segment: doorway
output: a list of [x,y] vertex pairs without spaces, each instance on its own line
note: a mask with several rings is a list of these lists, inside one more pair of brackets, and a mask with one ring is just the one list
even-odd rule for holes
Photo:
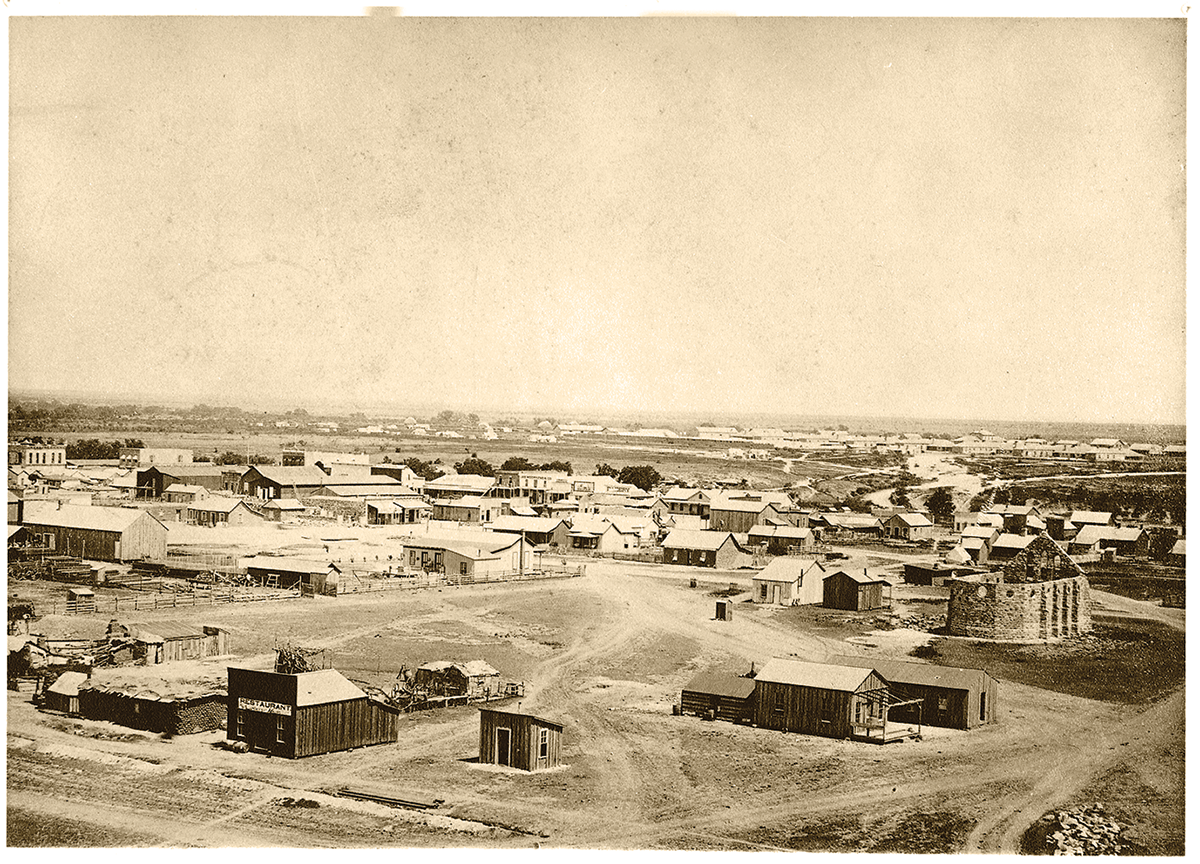
[[501,727],[496,729],[496,758],[497,764],[505,766],[511,766],[511,729]]

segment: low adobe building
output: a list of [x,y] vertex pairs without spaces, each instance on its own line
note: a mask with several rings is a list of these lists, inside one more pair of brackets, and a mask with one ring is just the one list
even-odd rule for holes
[[560,766],[561,760],[561,744],[563,725],[534,715],[496,709],[480,708],[480,734],[479,763],[496,764],[532,772]]
[[1020,553],[1006,562],[1001,569],[987,573],[963,576],[949,581],[950,595],[947,616],[947,630],[951,635],[1007,641],[1048,641],[1088,633],[1092,628],[1088,579],[1083,571],[1054,540],[1044,533],[1034,538]]

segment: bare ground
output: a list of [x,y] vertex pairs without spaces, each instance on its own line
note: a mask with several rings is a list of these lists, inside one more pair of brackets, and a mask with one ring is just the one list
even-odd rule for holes
[[[230,628],[237,664],[268,665],[276,638],[326,648],[351,677],[383,684],[403,665],[447,657],[485,659],[527,686],[522,708],[565,723],[563,767],[534,775],[476,764],[479,715],[471,708],[403,715],[399,743],[295,761],[226,752],[213,746],[224,734],[113,739],[117,727],[38,713],[23,694],[8,694],[8,801],[10,845],[46,844],[49,835],[36,829],[49,819],[69,845],[268,846],[552,846],[606,849],[819,849],[823,851],[1017,851],[1023,831],[1044,812],[1084,792],[1096,800],[1134,788],[1129,771],[1144,785],[1182,758],[1182,689],[1149,706],[1085,698],[1028,684],[1002,680],[998,723],[970,732],[930,729],[921,741],[881,746],[787,734],[671,715],[680,687],[700,669],[738,669],[784,653],[816,659],[848,650],[850,630],[824,629],[793,611],[737,603],[734,621],[715,621],[711,591],[747,575],[595,561],[584,578],[552,582],[381,594],[146,613],[139,617],[197,620]],[[447,802],[430,816],[331,797],[327,792],[345,783],[394,795]],[[1182,835],[1182,805],[1165,793],[1166,809],[1140,822],[1149,849],[1156,837]],[[881,639],[874,650],[903,656],[910,646]],[[1119,597],[1124,614],[1152,613],[1147,605]],[[315,800],[317,808],[283,806],[285,798]],[[495,824],[520,827],[530,834],[503,831]],[[1182,614],[1166,622],[1182,630]],[[708,584],[690,589],[690,575]]]

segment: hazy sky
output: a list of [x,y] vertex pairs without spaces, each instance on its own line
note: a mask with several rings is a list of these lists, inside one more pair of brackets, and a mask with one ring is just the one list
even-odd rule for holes
[[1184,423],[1185,388],[1185,22],[1178,20],[575,19],[571,20],[11,18],[9,387],[151,393],[181,401],[244,402],[265,395],[299,404],[413,402],[481,407],[775,412]]

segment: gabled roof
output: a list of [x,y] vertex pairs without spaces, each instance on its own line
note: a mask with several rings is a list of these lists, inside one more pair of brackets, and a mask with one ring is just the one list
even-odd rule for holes
[[470,537],[456,537],[442,538],[423,536],[419,537],[405,538],[403,542],[405,548],[445,550],[453,552],[463,557],[478,560],[492,558],[523,540],[520,536],[508,534],[496,535],[489,533]]
[[825,574],[824,567],[814,559],[791,556],[782,556],[774,559],[760,572],[754,575],[753,579],[759,581],[780,582],[793,583],[801,577],[815,570],[823,579]]
[[425,491],[447,490],[451,491],[464,490],[472,490],[485,491],[492,488],[496,482],[495,478],[476,475],[445,475],[425,483]]
[[710,671],[701,673],[686,684],[681,690],[688,692],[692,692],[737,699],[747,699],[754,693],[755,685],[755,679],[739,677],[731,674]]
[[256,465],[247,470],[247,474],[256,470],[264,479],[281,486],[322,486],[329,478],[321,469],[314,466],[278,466]]
[[138,473],[147,473],[154,470],[163,476],[184,479],[194,477],[219,477],[223,471],[223,466],[218,466],[211,463],[200,463],[178,464],[165,463],[139,467]]
[[79,690],[79,685],[88,679],[88,675],[82,672],[70,671],[61,674],[58,678],[51,686],[47,688],[47,692],[65,696],[78,696]]
[[302,574],[325,573],[332,569],[340,574],[341,570],[334,563],[317,560],[260,555],[246,560],[246,566],[253,569],[281,573],[298,573]]
[[841,575],[846,577],[860,584],[877,584],[892,585],[890,581],[879,576],[872,576],[867,573],[859,573],[855,571],[838,570],[830,576],[825,578],[832,578]]
[[384,499],[367,501],[367,507],[382,513],[386,512],[399,513],[414,510],[431,510],[433,506],[418,497],[403,499]]
[[808,528],[799,528],[789,524],[781,525],[756,525],[751,527],[748,532],[749,536],[760,536],[779,539],[785,539],[804,540],[812,537],[812,530]]
[[993,550],[1000,549],[1024,549],[1034,539],[1035,535],[1021,535],[1010,533],[1002,533],[993,544]]
[[533,517],[513,515],[502,515],[493,520],[488,527],[497,532],[518,532],[525,531],[539,533],[551,533],[564,523],[564,519],[548,517]]
[[705,490],[697,488],[675,486],[665,491],[661,496],[664,501],[684,502],[689,501],[698,496],[700,501],[708,501],[709,497]]
[[865,529],[878,528],[882,526],[882,521],[877,517],[869,514],[849,513],[821,513],[817,515],[831,526],[848,529]]
[[1083,527],[1071,543],[1086,546],[1090,546],[1102,541],[1135,542],[1142,536],[1143,529],[1136,527],[1121,527],[1089,524]]
[[709,550],[718,550],[732,538],[736,545],[736,539],[731,532],[724,531],[690,530],[677,528],[670,531],[662,543],[663,548],[679,548]]
[[988,525],[971,525],[962,531],[961,538],[977,538],[990,539],[999,535],[999,531],[996,527]]
[[175,483],[167,487],[164,491],[167,493],[205,494],[209,491],[205,487],[198,485],[192,485],[179,483]]
[[211,496],[204,499],[190,503],[188,509],[196,511],[218,512],[229,513],[245,503],[240,499],[218,496]]
[[296,499],[290,498],[280,498],[278,499],[271,499],[262,505],[263,509],[287,511],[299,511],[307,508]]
[[845,692],[853,692],[859,689],[870,676],[872,670],[849,666],[810,662],[780,658],[773,658],[767,662],[757,674],[755,680]]
[[90,506],[64,504],[60,509],[55,502],[27,502],[24,509],[24,524],[29,525],[72,528],[120,533],[124,531],[140,519],[146,517],[162,525],[153,515],[143,510],[131,508]]
[[480,707],[478,711],[488,713],[505,715],[516,718],[527,718],[540,724],[553,727],[561,732],[563,728],[563,724],[534,715],[503,708],[484,708]]
[[1172,547],[1169,554],[1184,556],[1186,553],[1186,542],[1185,538],[1179,538]]
[[964,690],[980,690],[984,687],[988,673],[981,669],[961,668],[883,658],[838,655],[831,658],[833,662],[853,667],[874,669],[892,685],[904,685],[927,686]]
[[367,694],[333,668],[295,674],[297,682],[297,707],[303,707],[361,698],[365,698]]
[[924,527],[930,527],[934,524],[924,514],[911,512],[904,513],[894,513],[889,521],[897,519],[903,522],[906,526],[911,528]]
[[128,629],[136,634],[151,634],[166,639],[177,639],[202,637],[205,635],[203,626],[176,621],[160,621],[149,623],[131,623],[127,625]]
[[1112,519],[1112,513],[1100,511],[1072,511],[1069,517],[1070,521],[1076,525],[1082,527],[1088,525],[1107,525]]

